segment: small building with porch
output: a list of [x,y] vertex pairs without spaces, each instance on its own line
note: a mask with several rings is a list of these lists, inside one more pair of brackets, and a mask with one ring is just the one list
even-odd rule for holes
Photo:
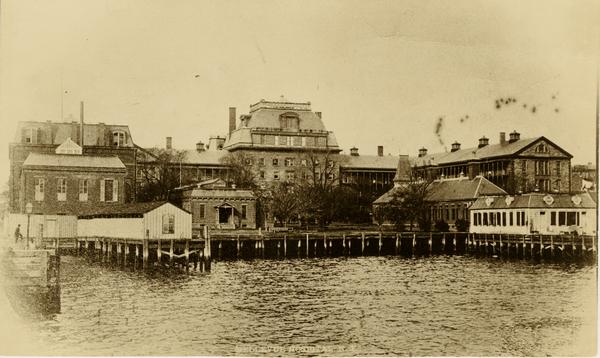
[[596,235],[597,225],[597,207],[595,202],[588,192],[574,194],[552,194],[534,193],[512,196],[494,196],[478,198],[470,208],[470,232],[489,234],[531,234],[554,235],[569,233],[574,233],[588,235]]
[[192,223],[194,234],[199,236],[205,226],[211,229],[237,229],[241,228],[256,229],[256,198],[251,190],[239,189],[232,187],[228,187],[226,182],[223,179],[217,178],[198,183],[180,187],[175,189],[171,194],[171,199],[175,204],[192,213]]

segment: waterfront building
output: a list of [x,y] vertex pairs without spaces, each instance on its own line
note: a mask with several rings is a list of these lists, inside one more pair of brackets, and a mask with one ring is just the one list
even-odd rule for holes
[[22,204],[24,201],[21,183],[22,167],[29,155],[33,153],[54,155],[58,146],[64,143],[69,138],[81,148],[81,155],[87,157],[95,157],[116,156],[125,167],[125,178],[122,187],[122,197],[126,203],[135,199],[136,148],[127,125],[117,125],[101,123],[94,124],[84,123],[83,120],[63,123],[34,121],[22,121],[18,123],[18,127],[13,140],[9,145],[10,174],[9,179],[9,211],[15,213],[24,211]]
[[[471,179],[463,177],[448,179],[441,179],[435,180],[428,185],[426,190],[425,201],[428,209],[429,217],[429,221],[433,224],[440,221],[448,224],[450,230],[456,230],[456,223],[460,220],[469,221],[469,207],[480,197],[492,195],[506,195],[505,191],[482,176],[477,176]],[[373,202],[374,206],[394,205],[394,198],[400,191],[405,190],[406,180],[402,182],[400,180],[396,186]]]
[[179,206],[192,213],[192,223],[195,236],[201,234],[206,226],[211,229],[239,229],[241,228],[256,229],[256,198],[252,191],[228,186],[226,181],[222,179],[217,178],[177,188],[173,191],[170,199]]
[[18,191],[19,199],[14,208],[16,212],[25,213],[27,204],[31,204],[31,213],[35,214],[56,215],[73,215],[92,208],[113,206],[124,203],[127,168],[117,156],[84,155],[81,148],[68,137],[52,154],[48,153],[31,152],[20,166]]
[[350,155],[339,154],[343,158],[340,162],[340,172],[341,184],[350,186],[354,188],[360,193],[369,194],[378,197],[390,189],[393,185],[396,174],[398,163],[402,160],[404,156],[400,156],[384,155],[384,151],[383,146],[378,146],[377,151],[377,155],[360,155],[357,147],[350,148]]
[[129,203],[111,207],[99,208],[82,213],[77,216],[77,236],[81,238],[92,237],[145,240],[150,239],[192,239],[192,218],[190,213],[167,202],[148,202],[146,203]]
[[470,232],[477,233],[502,234],[528,234],[537,233],[547,235],[571,233],[595,235],[597,215],[596,204],[588,192],[577,194],[554,194],[534,193],[512,196],[496,196],[484,197],[477,199],[470,208],[470,215],[471,219]]
[[572,155],[548,139],[543,136],[521,139],[520,133],[513,131],[507,140],[504,132],[500,133],[499,142],[495,144],[489,144],[489,139],[484,136],[480,138],[478,146],[465,149],[461,149],[461,144],[457,142],[453,143],[450,152],[428,154],[426,148],[421,148],[417,157],[410,158],[417,174],[424,178],[456,178],[462,175],[472,178],[481,175],[511,194],[537,191],[541,192],[558,193],[569,192],[571,187],[571,162]]

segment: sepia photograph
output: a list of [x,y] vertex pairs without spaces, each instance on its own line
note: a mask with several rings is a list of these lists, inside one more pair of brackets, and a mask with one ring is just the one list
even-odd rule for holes
[[459,357],[498,356],[531,357],[597,356],[598,329],[598,132],[600,104],[600,2],[593,0],[251,0],[0,0],[0,356],[123,356],[352,357],[378,356]]

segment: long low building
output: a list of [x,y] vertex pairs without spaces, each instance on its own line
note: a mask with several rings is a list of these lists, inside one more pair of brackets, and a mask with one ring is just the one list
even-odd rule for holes
[[588,192],[578,194],[547,194],[535,193],[513,196],[496,196],[482,197],[476,200],[470,208],[470,232],[477,233],[500,234],[529,234],[533,233],[548,234],[574,233],[592,235],[596,234],[596,217],[597,213],[596,204]]

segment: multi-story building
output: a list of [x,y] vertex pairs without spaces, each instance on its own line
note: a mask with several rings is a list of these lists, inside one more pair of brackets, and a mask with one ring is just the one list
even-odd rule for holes
[[229,125],[229,133],[222,148],[231,153],[244,152],[247,156],[247,165],[252,167],[256,171],[259,182],[265,183],[288,180],[293,180],[302,173],[304,168],[311,165],[310,160],[326,160],[337,167],[328,173],[335,176],[332,180],[339,180],[339,159],[337,155],[341,150],[338,145],[335,136],[332,131],[327,131],[323,123],[321,112],[312,112],[310,102],[298,103],[284,101],[278,102],[262,100],[250,106],[250,113],[240,116],[239,126],[236,129],[236,108],[230,108]]
[[543,136],[521,139],[519,133],[515,131],[510,134],[509,141],[505,137],[505,133],[501,131],[499,143],[495,144],[489,144],[489,140],[485,136],[479,139],[479,146],[461,150],[461,144],[456,142],[452,144],[450,152],[428,154],[426,148],[421,148],[417,157],[410,158],[417,176],[433,179],[440,178],[453,178],[465,176],[471,179],[479,175],[483,176],[509,193],[546,192],[561,193],[570,191],[571,169],[570,163],[572,155],[548,139]]
[[93,124],[83,123],[83,121],[63,123],[28,121],[19,122],[13,142],[9,144],[10,175],[9,180],[9,211],[14,212],[22,211],[21,203],[23,202],[20,184],[23,164],[31,153],[48,154],[55,154],[57,147],[69,138],[82,148],[82,156],[117,156],[125,166],[126,172],[123,188],[123,197],[127,203],[135,198],[136,150],[128,125],[113,125],[102,123]]

